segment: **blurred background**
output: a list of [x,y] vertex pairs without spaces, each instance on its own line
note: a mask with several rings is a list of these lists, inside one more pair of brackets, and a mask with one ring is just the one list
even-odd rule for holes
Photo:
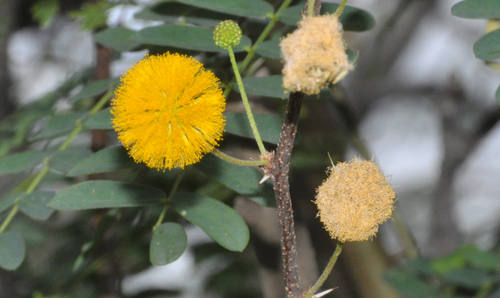
[[[292,158],[291,187],[296,218],[302,281],[304,289],[315,281],[332,253],[335,244],[321,227],[313,201],[316,189],[326,177],[330,154],[335,163],[357,156],[372,158],[389,178],[397,194],[396,214],[409,231],[410,239],[402,240],[396,221],[390,220],[382,226],[378,237],[372,241],[347,244],[326,286],[339,288],[325,297],[403,297],[381,277],[387,269],[408,263],[408,241],[416,254],[428,258],[448,256],[468,242],[482,250],[497,251],[500,220],[500,162],[496,155],[500,150],[500,110],[494,96],[500,82],[500,73],[474,57],[472,46],[485,33],[487,20],[457,18],[450,13],[457,0],[349,0],[348,4],[371,13],[376,21],[373,29],[363,32],[345,32],[346,44],[357,56],[356,67],[333,91],[333,95],[324,100],[305,101],[299,127],[299,138]],[[0,297],[284,297],[280,260],[279,232],[274,208],[263,207],[240,195],[230,194],[230,201],[252,230],[250,244],[243,253],[229,252],[218,246],[200,229],[186,224],[189,242],[188,250],[174,263],[161,267],[150,267],[147,252],[149,226],[133,223],[134,232],[126,232],[133,219],[143,220],[138,212],[128,212],[109,234],[94,254],[92,265],[73,277],[70,272],[76,259],[82,255],[82,244],[89,241],[95,214],[58,213],[51,221],[34,224],[27,219],[16,224],[26,231],[28,245],[27,260],[19,270],[11,272],[0,269]],[[81,31],[81,23],[69,13],[78,11],[86,1],[58,1],[60,10],[48,24],[41,26],[33,17],[33,6],[42,1],[28,0],[2,0],[0,4],[0,122],[61,87],[78,74],[92,69],[94,78],[117,78],[145,55],[149,49],[118,53],[96,44],[91,31]],[[123,26],[133,31],[165,22],[138,18],[133,15],[158,2],[150,1],[123,1],[107,11],[106,27]],[[102,135],[84,134],[75,142],[93,148],[118,144],[113,132]],[[251,98],[257,112],[283,114],[284,101],[255,96]],[[228,137],[234,144],[225,149],[241,152],[242,156],[256,156],[255,146],[246,139]],[[280,74],[281,61],[263,59],[254,76]],[[0,176],[0,195],[6,194],[22,177]],[[241,110],[236,92],[228,98],[228,109]],[[59,100],[53,111],[64,111],[72,108],[67,100]],[[68,183],[55,180],[48,188],[59,189]],[[159,173],[150,179],[170,179],[173,174]],[[279,23],[276,35],[291,31]],[[263,29],[262,22],[248,22],[247,26]],[[82,89],[76,83],[65,99]],[[110,67],[95,69],[103,62],[98,59],[105,59]],[[212,56],[198,55],[201,61],[211,60]],[[480,297],[467,294],[470,289],[459,293],[464,297]],[[278,7],[281,1],[267,1]],[[293,5],[302,5],[305,1],[293,1]]]

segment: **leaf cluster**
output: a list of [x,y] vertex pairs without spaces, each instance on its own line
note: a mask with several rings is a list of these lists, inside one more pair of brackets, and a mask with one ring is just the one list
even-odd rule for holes
[[[187,252],[187,226],[196,225],[224,249],[240,253],[246,248],[250,237],[249,229],[242,218],[232,207],[234,197],[243,196],[263,206],[270,207],[276,205],[270,183],[258,184],[263,175],[257,168],[233,166],[209,154],[199,163],[186,169],[182,175],[180,170],[159,172],[133,162],[123,147],[116,143],[108,104],[119,79],[93,80],[91,70],[77,74],[56,90],[30,105],[24,107],[0,123],[0,177],[13,182],[10,190],[0,196],[0,268],[25,274],[31,271],[32,279],[26,287],[36,297],[46,297],[42,293],[80,297],[94,297],[99,290],[92,285],[100,269],[115,264],[122,275],[137,272],[150,264],[167,265]],[[250,96],[275,100],[271,105],[280,107],[287,96],[281,85],[282,77],[278,68],[280,57],[279,42],[281,37],[295,28],[304,6],[303,0],[283,10],[277,10],[271,3],[261,0],[180,0],[156,2],[136,14],[136,18],[151,21],[161,21],[165,24],[134,31],[124,27],[108,28],[94,34],[95,42],[114,51],[117,58],[124,52],[148,49],[151,54],[169,51],[195,55],[204,53],[206,67],[219,75],[228,95],[228,102],[236,93],[232,93],[232,75],[226,53],[213,44],[212,29],[222,20],[231,19],[239,23],[243,31],[242,42],[234,50],[242,61],[243,81]],[[70,14],[82,20],[83,29],[94,30],[105,26],[107,10],[120,2],[98,1]],[[244,113],[226,112],[225,139],[245,143],[253,134]],[[271,147],[278,142],[283,118],[275,114],[256,114],[255,119],[264,142]],[[348,6],[341,19],[345,30],[363,31],[374,27],[374,19],[368,12]],[[32,10],[36,19],[45,27],[58,11],[57,1],[38,1]],[[93,152],[81,136],[91,136],[95,131],[107,135],[112,145]],[[236,276],[238,260],[214,276],[208,287],[217,288],[217,278]],[[270,69],[273,75],[262,78],[253,75],[263,64]],[[72,108],[60,113],[54,108],[58,102],[66,102]],[[325,4],[321,13],[334,13],[338,4]],[[46,284],[36,278],[44,275],[47,271],[56,272]],[[40,243],[50,243],[48,250],[40,249]],[[36,260],[42,256],[43,264],[36,267]],[[238,295],[238,289],[232,289],[233,297]],[[324,99],[323,95],[309,100]]]

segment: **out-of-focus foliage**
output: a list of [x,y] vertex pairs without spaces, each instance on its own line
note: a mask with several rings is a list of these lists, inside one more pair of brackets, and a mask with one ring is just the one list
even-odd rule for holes
[[[496,19],[500,18],[500,2],[493,0],[467,0],[455,4],[452,8],[452,14],[458,17],[476,19]],[[494,68],[498,69],[496,61],[500,57],[498,49],[500,48],[500,29],[497,28],[480,38],[473,46],[473,50],[476,57],[492,65]],[[496,99],[500,104],[500,86],[496,92]]]
[[441,258],[433,259],[424,258],[422,257],[412,260],[403,266],[391,269],[385,273],[384,279],[395,287],[404,297],[412,298],[453,297],[497,297],[500,293],[500,283],[497,278],[500,272],[500,255],[497,253],[483,251],[472,245],[468,245],[461,248],[451,254]]

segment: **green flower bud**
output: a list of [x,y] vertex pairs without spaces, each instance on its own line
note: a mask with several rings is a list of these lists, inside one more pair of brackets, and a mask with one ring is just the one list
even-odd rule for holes
[[231,20],[225,20],[218,24],[215,28],[213,34],[213,38],[216,45],[217,46],[224,49],[228,49],[229,47],[233,47],[237,46],[240,42],[242,37],[242,32],[238,24]]

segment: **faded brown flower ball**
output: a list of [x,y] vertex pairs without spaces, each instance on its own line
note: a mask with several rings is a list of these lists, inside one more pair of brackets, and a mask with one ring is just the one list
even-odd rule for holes
[[394,191],[376,164],[372,162],[355,158],[349,162],[341,163],[330,169],[329,176],[317,190],[316,203],[319,210],[318,215],[332,237],[342,242],[367,240],[375,236],[378,231],[378,226],[391,217],[395,195]]
[[287,89],[293,92],[299,91],[309,95],[314,94],[319,94],[320,90],[331,83],[335,83],[346,75],[348,71],[353,69],[353,66],[349,63],[347,54],[345,53],[346,47],[343,38],[343,33],[342,26],[336,15],[323,15],[325,16],[310,17],[306,18],[299,23],[299,28],[290,34],[284,39],[280,43],[282,55],[285,63],[283,70],[283,86]]

